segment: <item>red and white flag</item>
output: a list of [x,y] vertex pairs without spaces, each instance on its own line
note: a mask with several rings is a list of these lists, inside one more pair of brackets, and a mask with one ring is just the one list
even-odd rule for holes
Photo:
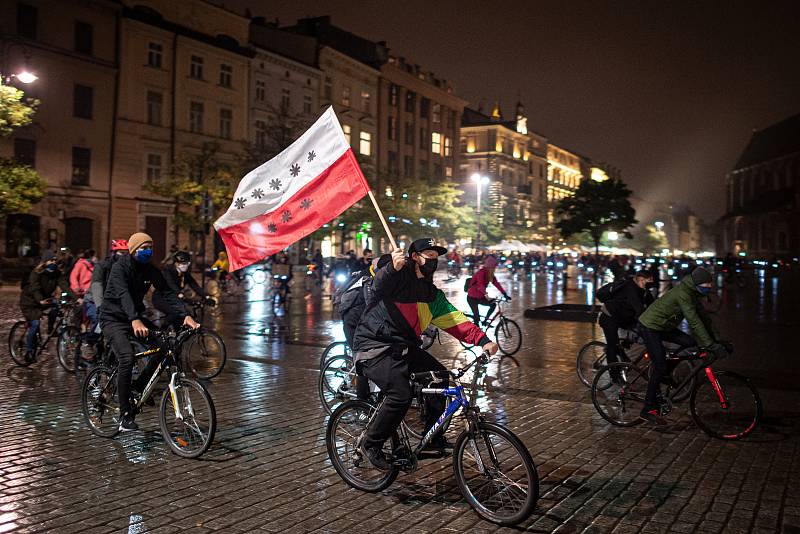
[[213,225],[226,245],[232,271],[243,268],[284,248],[316,230],[336,217],[368,193],[369,187],[333,110],[330,106],[315,123],[291,145],[275,157],[247,174],[240,182],[234,195],[232,205]]

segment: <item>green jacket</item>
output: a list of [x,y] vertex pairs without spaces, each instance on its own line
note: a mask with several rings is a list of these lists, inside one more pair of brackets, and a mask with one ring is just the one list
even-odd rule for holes
[[707,347],[714,343],[717,336],[710,321],[700,301],[701,294],[690,275],[683,278],[680,283],[659,298],[644,311],[639,318],[640,323],[651,330],[662,331],[669,331],[678,327],[682,320],[686,319],[691,332],[700,347]]

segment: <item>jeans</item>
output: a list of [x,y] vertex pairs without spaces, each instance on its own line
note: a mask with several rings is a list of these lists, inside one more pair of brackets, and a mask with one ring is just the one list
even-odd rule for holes
[[[406,354],[402,354],[403,347],[394,347],[382,355],[360,363],[362,374],[377,384],[385,398],[367,430],[364,443],[365,447],[380,448],[399,426],[412,402],[412,390],[409,377],[411,373],[427,371],[441,371],[446,369],[432,355],[418,348],[409,348]],[[438,418],[444,411],[446,404],[445,396],[424,396],[426,431],[431,428]],[[448,379],[437,382],[431,387],[447,387]]]
[[496,307],[496,303],[487,299],[486,297],[480,299],[472,297],[468,297],[467,300],[469,306],[472,312],[473,320],[476,325],[480,327],[480,315],[478,306],[481,305],[488,306],[489,308],[486,315],[486,319],[488,320]]
[[696,346],[696,342],[693,337],[678,329],[670,331],[660,331],[649,329],[640,323],[639,328],[646,345],[651,362],[649,379],[647,387],[643,412],[658,408],[658,397],[660,393],[660,384],[662,379],[667,371],[666,351],[663,345],[664,341],[675,344],[685,348]]
[[29,322],[29,327],[27,332],[26,341],[26,350],[32,352],[34,349],[35,341],[37,332],[40,324],[40,320],[33,320]]
[[86,300],[84,302],[86,315],[89,321],[89,324],[86,332],[85,339],[88,344],[95,344],[99,338],[99,334],[96,332],[98,324],[98,312],[96,304],[92,301]]

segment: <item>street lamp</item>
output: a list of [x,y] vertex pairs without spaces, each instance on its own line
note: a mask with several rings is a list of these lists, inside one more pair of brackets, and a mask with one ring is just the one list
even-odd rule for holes
[[617,241],[619,237],[618,232],[614,231],[609,231],[607,234],[607,236],[608,240],[613,241]]
[[16,79],[25,84],[29,84],[37,81],[38,77],[33,73],[27,70],[23,70],[15,75]]
[[486,176],[482,176],[475,172],[470,178],[476,183],[477,197],[477,234],[475,244],[475,252],[477,255],[480,239],[480,235],[481,227],[480,223],[481,205],[481,195],[482,187],[490,182],[489,178]]
[[660,221],[656,220],[658,221],[654,221],[654,224],[656,228],[659,232],[663,229],[664,225],[665,225],[664,222]]

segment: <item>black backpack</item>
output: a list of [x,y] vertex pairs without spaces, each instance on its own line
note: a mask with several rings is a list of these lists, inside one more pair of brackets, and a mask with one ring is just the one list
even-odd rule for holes
[[597,290],[596,299],[602,303],[605,303],[611,300],[616,293],[626,284],[628,280],[624,278],[622,278],[602,286]]
[[468,277],[465,281],[464,286],[464,291],[466,292],[470,289],[473,284],[472,283],[472,277]]
[[349,282],[336,291],[333,298],[333,303],[334,307],[343,319],[349,311],[356,307],[363,307],[365,303],[365,298],[363,288],[364,284],[371,284],[372,277],[369,275],[354,276]]

